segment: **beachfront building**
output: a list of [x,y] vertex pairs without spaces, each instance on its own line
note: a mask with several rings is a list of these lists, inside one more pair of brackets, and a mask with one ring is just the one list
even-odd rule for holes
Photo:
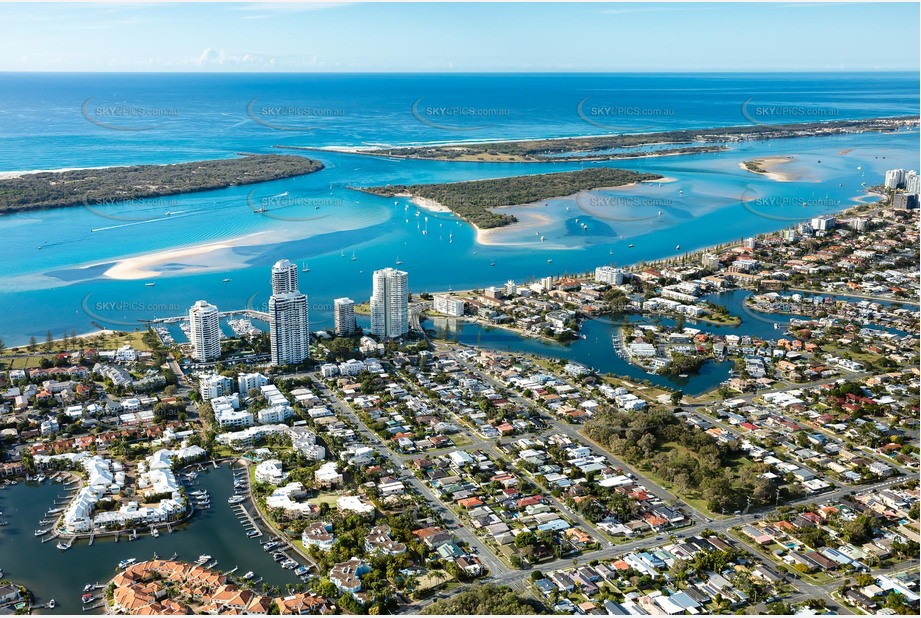
[[309,356],[309,323],[307,301],[306,294],[296,293],[273,294],[269,300],[269,314],[271,353],[271,361],[273,365],[283,365],[300,363]]
[[337,336],[348,336],[353,334],[356,329],[356,321],[354,308],[355,304],[353,300],[343,297],[334,300],[334,316],[335,332]]
[[905,174],[905,193],[917,195],[921,192],[921,176],[916,171],[912,170]]
[[272,294],[282,294],[296,292],[298,291],[298,273],[297,266],[286,259],[276,261],[272,269]]
[[902,169],[893,169],[885,171],[884,187],[889,190],[894,190],[903,186],[904,186],[904,181],[905,171]]
[[435,295],[433,298],[433,307],[434,311],[453,317],[459,317],[464,315],[465,305],[463,300],[454,296],[445,294],[443,295]]
[[196,360],[204,362],[219,359],[221,354],[220,339],[221,335],[218,310],[216,306],[210,304],[203,300],[198,300],[189,311],[190,333],[190,340],[192,344],[192,357]]
[[373,287],[371,301],[371,333],[381,338],[400,338],[408,332],[409,313],[408,308],[408,273],[391,268],[387,268],[373,272]]
[[625,275],[623,270],[609,266],[600,266],[595,269],[595,281],[598,283],[603,283],[611,285],[622,285],[625,279]]
[[297,364],[309,357],[309,318],[306,295],[299,292],[298,283],[297,267],[288,260],[279,260],[272,268],[272,294],[269,300],[269,313],[271,360],[273,365]]

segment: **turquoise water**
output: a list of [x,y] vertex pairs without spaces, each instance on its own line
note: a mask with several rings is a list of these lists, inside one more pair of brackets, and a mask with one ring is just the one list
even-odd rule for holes
[[[437,337],[467,345],[502,351],[535,354],[575,361],[599,371],[639,380],[647,380],[656,385],[680,390],[689,395],[699,395],[715,387],[728,378],[733,365],[731,361],[705,363],[699,372],[685,377],[651,374],[618,356],[613,348],[612,337],[617,335],[624,317],[631,322],[655,323],[670,326],[676,325],[673,319],[657,315],[647,316],[628,314],[588,320],[584,322],[580,334],[585,337],[569,343],[563,344],[521,336],[510,330],[449,318],[437,318],[425,322],[424,327],[435,330]],[[746,335],[762,339],[777,339],[785,336],[785,325],[796,315],[768,314],[742,308],[745,299],[753,294],[750,290],[735,290],[707,296],[707,300],[728,308],[731,314],[738,316],[743,320],[739,325],[721,325],[687,320],[685,326],[720,335],[733,334],[741,336]],[[890,327],[880,329],[903,337],[909,333]]]
[[[919,168],[917,131],[893,135],[869,134],[731,144],[729,152],[615,162],[604,165],[660,174],[676,182],[599,191],[537,207],[538,222],[494,233],[495,245],[478,244],[472,228],[452,215],[421,211],[403,199],[390,200],[357,192],[348,187],[398,183],[441,182],[580,169],[579,163],[493,164],[404,161],[325,152],[309,152],[327,166],[317,174],[259,185],[91,208],[75,207],[0,217],[0,239],[9,258],[0,272],[0,335],[9,346],[74,329],[80,334],[100,325],[127,329],[145,319],[182,314],[200,297],[224,309],[265,306],[269,293],[268,270],[281,256],[310,264],[300,286],[310,297],[313,328],[332,325],[331,300],[342,295],[362,300],[370,295],[371,271],[402,261],[413,292],[467,288],[587,270],[604,263],[628,264],[682,252],[788,226],[798,220],[847,207],[891,167]],[[272,152],[275,144],[322,146],[415,143],[604,133],[577,117],[574,105],[584,97],[619,98],[642,107],[668,103],[678,114],[652,119],[655,129],[743,124],[739,106],[754,92],[772,102],[838,106],[842,118],[917,113],[917,76],[896,73],[883,79],[868,75],[532,76],[285,76],[273,81],[257,76],[122,76],[0,75],[0,171],[178,161],[230,156],[237,152]],[[409,110],[421,95],[429,105],[461,98],[465,104],[507,108],[512,113],[471,130],[435,128],[418,121]],[[139,104],[174,112],[148,131],[114,131],[86,121],[80,110],[88,96],[94,104]],[[293,101],[338,113],[322,117],[286,119],[311,123],[312,131],[276,131],[249,119],[245,105],[255,97],[262,103]],[[125,257],[218,243],[229,246],[207,254],[166,257],[155,273],[132,280],[109,280],[103,273]],[[778,183],[738,168],[741,161],[762,156],[793,154],[797,182]],[[252,206],[286,193],[284,207],[259,215]]]

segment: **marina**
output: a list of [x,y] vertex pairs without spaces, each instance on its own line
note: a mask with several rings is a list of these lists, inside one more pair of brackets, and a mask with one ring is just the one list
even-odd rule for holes
[[[45,608],[44,613],[102,613],[102,607],[84,608],[80,595],[102,589],[84,589],[89,585],[102,586],[112,577],[119,562],[133,557],[138,561],[150,559],[154,554],[192,562],[201,555],[209,555],[219,565],[239,565],[241,571],[259,573],[263,581],[273,586],[299,582],[293,571],[281,568],[257,543],[241,542],[241,523],[230,508],[214,508],[196,513],[190,522],[173,527],[173,534],[162,534],[158,537],[141,533],[133,543],[124,543],[131,530],[121,533],[121,542],[116,542],[112,536],[97,537],[92,545],[77,541],[66,551],[57,550],[56,543],[40,543],[40,539],[30,534],[11,534],[14,529],[20,529],[41,519],[48,506],[60,492],[59,486],[47,483],[39,485],[16,484],[0,492],[0,509],[11,525],[0,528],[0,564],[4,565],[4,575],[28,587],[36,596],[36,603],[45,604],[52,598],[56,599],[56,608]],[[220,505],[232,494],[233,477],[226,465],[215,470],[208,465],[207,472],[196,472],[197,489],[204,490]]]

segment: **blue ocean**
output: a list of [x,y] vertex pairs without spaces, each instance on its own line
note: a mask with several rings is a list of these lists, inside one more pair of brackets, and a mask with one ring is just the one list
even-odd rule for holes
[[[151,318],[179,315],[200,298],[223,309],[260,308],[268,300],[270,264],[283,257],[302,263],[301,288],[311,297],[311,324],[314,330],[331,324],[331,299],[345,295],[363,301],[370,294],[372,270],[401,263],[413,292],[471,288],[665,257],[787,226],[823,212],[838,211],[865,198],[865,186],[878,184],[887,168],[919,169],[918,131],[726,143],[727,151],[689,156],[643,158],[602,163],[507,163],[414,161],[336,152],[283,150],[276,147],[355,148],[559,137],[919,114],[918,74],[566,74],[462,75],[52,74],[0,74],[0,173],[140,164],[165,164],[257,153],[298,153],[323,161],[323,171],[295,179],[136,202],[47,210],[0,217],[0,237],[6,258],[0,274],[0,335],[8,346],[23,344],[32,336],[94,331],[96,325],[130,329]],[[419,208],[404,198],[386,199],[355,191],[353,187],[400,183],[443,182],[579,169],[589,164],[661,174],[664,182],[597,192],[515,210],[523,225],[482,236],[454,215]],[[741,161],[770,156],[791,157],[784,183],[740,169]]]

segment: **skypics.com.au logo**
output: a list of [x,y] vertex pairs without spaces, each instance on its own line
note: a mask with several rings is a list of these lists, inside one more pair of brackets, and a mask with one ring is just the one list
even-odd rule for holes
[[756,102],[753,97],[749,97],[741,106],[741,115],[754,125],[776,125],[809,122],[822,122],[839,118],[839,110],[833,107],[819,106],[776,104],[767,104]]
[[576,201],[581,210],[592,216],[602,220],[625,222],[637,222],[657,219],[663,216],[668,208],[673,208],[678,205],[674,200],[666,198],[653,198],[641,196],[607,196],[582,193],[577,196]]
[[671,108],[647,108],[636,106],[610,105],[589,102],[590,97],[585,97],[576,104],[576,113],[581,120],[590,125],[612,131],[624,131],[641,132],[654,129],[654,125],[647,121],[652,118],[669,118],[675,116],[675,110]]
[[145,198],[136,198],[120,199],[108,197],[94,200],[88,192],[84,197],[82,203],[84,208],[89,212],[99,217],[124,224],[144,223],[188,216],[192,213],[179,209],[180,203],[178,196],[168,196]]
[[94,103],[93,96],[85,100],[81,107],[81,115],[89,122],[94,125],[108,130],[128,132],[139,132],[155,130],[167,126],[168,122],[179,117],[179,110],[172,108],[164,108],[126,103],[116,103],[110,104]]
[[485,124],[468,125],[451,121],[455,119],[473,119],[478,122],[482,119],[497,118],[507,118],[511,116],[510,110],[505,108],[496,108],[469,106],[449,106],[423,105],[424,97],[421,97],[412,103],[411,112],[414,118],[424,125],[441,130],[458,131],[468,131],[486,128]]
[[333,215],[336,211],[344,206],[344,201],[338,198],[330,197],[313,197],[305,196],[299,197],[291,196],[287,191],[279,194],[264,196],[257,196],[257,189],[253,189],[247,196],[246,201],[248,208],[254,213],[270,218],[282,221],[299,222],[323,219]]
[[810,197],[806,198],[794,196],[778,197],[762,197],[754,188],[746,188],[740,197],[741,205],[748,211],[762,218],[791,223],[804,221],[825,213],[843,209],[841,200],[826,196],[821,198]]
[[317,121],[326,118],[334,118],[346,116],[344,110],[339,108],[302,105],[293,105],[257,103],[258,97],[249,101],[246,108],[246,114],[253,121],[259,125],[277,131],[305,132],[315,130]]
[[[137,327],[148,319],[159,317],[173,317],[181,314],[188,309],[173,303],[156,303],[148,302],[134,298],[120,298],[100,300],[91,300],[92,294],[87,294],[82,300],[81,305],[83,312],[94,321],[103,325],[123,326],[132,328]],[[144,318],[131,319],[127,316],[132,313],[144,315]]]

